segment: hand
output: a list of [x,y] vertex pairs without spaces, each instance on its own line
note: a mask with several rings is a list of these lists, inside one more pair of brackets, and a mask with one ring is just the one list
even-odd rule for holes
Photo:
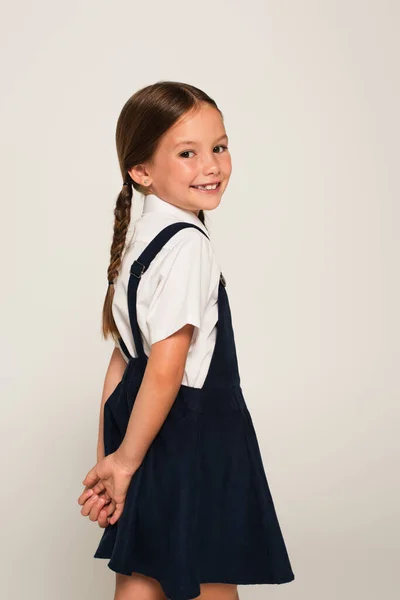
[[[104,492],[100,495],[94,494],[93,489],[87,487],[79,499],[79,504],[84,505],[80,513],[84,516],[89,516],[90,520],[98,522],[99,527],[106,528],[110,522],[110,518],[115,509],[115,502],[112,501],[108,493]],[[104,448],[103,444],[98,444],[97,455],[97,463],[105,458]]]
[[[97,520],[101,509],[105,507],[107,515],[100,516],[102,524],[106,523],[115,524],[120,517],[122,513],[128,488],[132,477],[137,468],[124,461],[117,450],[98,462],[87,474],[82,483],[87,487],[78,499],[78,503],[83,506],[81,514],[85,516],[89,514],[91,520]],[[106,508],[107,504],[111,505]]]
[[84,491],[78,499],[79,504],[83,506],[81,513],[84,516],[89,516],[91,521],[97,521],[99,526],[102,528],[106,528],[110,522],[111,516],[116,509],[115,502],[112,500],[107,492],[103,492],[102,494],[98,495],[94,493],[92,488],[86,487]]

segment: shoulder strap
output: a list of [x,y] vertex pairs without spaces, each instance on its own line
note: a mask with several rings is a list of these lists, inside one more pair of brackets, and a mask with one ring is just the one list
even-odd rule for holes
[[167,226],[157,234],[155,238],[151,241],[138,258],[133,263],[130,270],[131,274],[140,279],[141,275],[146,271],[152,261],[161,249],[170,238],[179,231],[188,227],[192,227],[197,229],[200,231],[209,239],[207,234],[199,227],[193,224],[186,222],[178,222]]
[[188,227],[193,227],[199,230],[209,239],[208,235],[199,226],[186,222],[177,222],[163,228],[146,247],[139,256],[132,264],[130,270],[130,277],[128,287],[128,304],[129,316],[135,347],[139,358],[147,359],[144,350],[140,331],[137,320],[137,291],[141,276],[148,268],[155,257],[169,239],[179,231]]

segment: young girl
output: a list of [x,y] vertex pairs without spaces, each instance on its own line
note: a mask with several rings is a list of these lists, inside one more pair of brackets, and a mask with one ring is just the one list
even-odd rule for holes
[[[231,176],[231,161],[222,113],[212,99],[198,88],[179,82],[161,81],[140,90],[125,103],[117,123],[116,140],[123,185],[117,200],[108,279],[109,285],[103,309],[103,333],[112,335],[116,343],[106,375],[100,413],[97,463],[82,480],[85,488],[78,500],[82,513],[105,529],[94,557],[110,559],[108,565],[116,574],[115,600],[238,600],[237,585],[287,583],[294,577],[268,485],[252,420],[242,392],[226,285],[205,222],[204,211],[217,208]],[[131,213],[133,188],[144,195],[143,212],[135,224],[131,241],[125,244]]]

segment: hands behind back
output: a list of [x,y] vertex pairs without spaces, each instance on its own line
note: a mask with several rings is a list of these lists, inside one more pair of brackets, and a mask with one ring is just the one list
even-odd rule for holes
[[102,459],[88,472],[82,483],[86,486],[84,490],[78,499],[78,504],[83,506],[81,513],[84,516],[89,516],[90,520],[94,521],[98,520],[99,526],[105,527],[109,524],[115,524],[120,517],[122,513],[128,488],[132,477],[136,469],[130,467],[122,461],[117,451]]
[[[188,323],[166,338],[152,344],[151,351],[146,369],[147,376],[143,381],[141,390],[145,398],[147,394],[154,399],[153,408],[150,412],[145,408],[141,407],[143,398],[139,403],[139,425],[132,434],[135,440],[139,439],[141,448],[144,454],[161,427],[175,398],[183,377],[186,359],[194,331],[194,325]],[[84,516],[89,516],[90,520],[97,521],[101,527],[116,523],[122,513],[128,488],[132,477],[139,466],[131,466],[122,453],[120,445],[118,450],[101,459],[88,473],[82,483],[87,486],[77,501],[83,507],[80,513]],[[140,424],[143,420],[147,423],[144,429]],[[175,365],[173,370],[170,365]]]

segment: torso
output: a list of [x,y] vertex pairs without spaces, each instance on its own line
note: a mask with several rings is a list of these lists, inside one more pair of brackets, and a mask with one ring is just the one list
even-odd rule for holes
[[[193,228],[187,228],[175,234],[165,245],[156,256],[146,272],[142,275],[137,294],[137,318],[142,336],[144,351],[149,357],[151,346],[151,334],[147,322],[149,309],[160,279],[161,272],[168,260],[167,255],[177,244],[182,244],[187,236],[198,235],[206,242],[207,261],[211,265],[210,272],[203,273],[201,285],[206,290],[208,299],[202,319],[200,328],[195,327],[191,345],[187,357],[182,383],[192,387],[201,387],[207,374],[215,344],[218,315],[218,288],[221,269],[216,255],[210,241],[200,232]],[[136,356],[134,344],[129,318],[127,302],[127,290],[130,274],[130,267],[149,243],[164,227],[178,221],[187,221],[195,224],[209,235],[207,229],[194,213],[166,203],[155,195],[146,197],[142,215],[135,221],[132,235],[124,251],[120,270],[116,283],[112,309],[115,322],[121,337],[131,355]],[[185,293],[185,281],[178,281],[183,289],[176,289],[176,294]]]

